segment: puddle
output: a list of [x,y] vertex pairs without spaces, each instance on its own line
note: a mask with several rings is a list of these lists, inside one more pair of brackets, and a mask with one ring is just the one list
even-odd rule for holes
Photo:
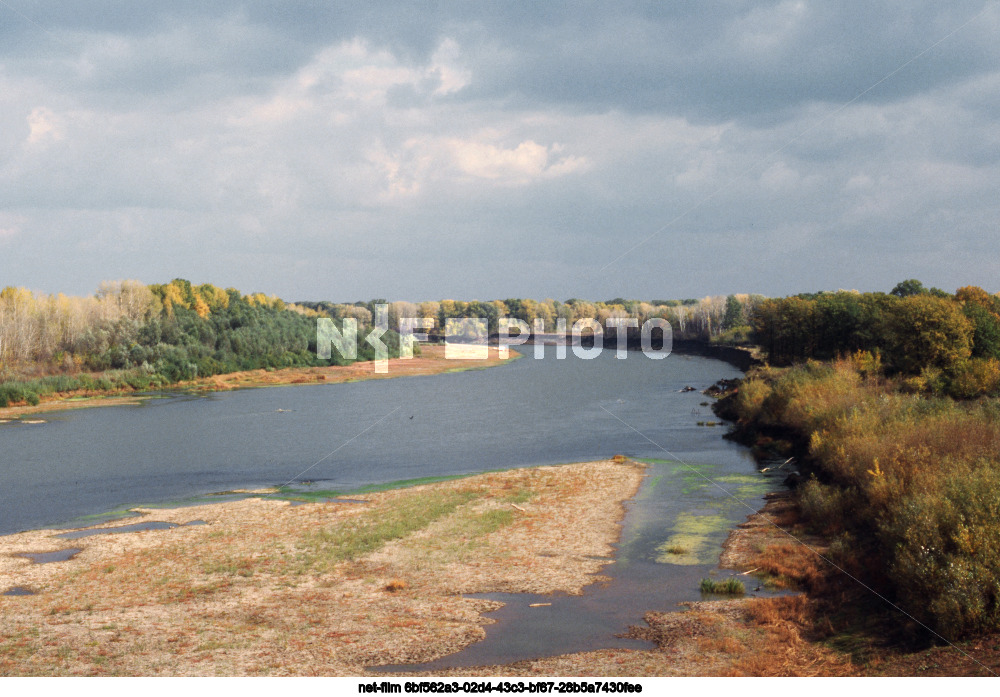
[[72,559],[77,554],[82,551],[80,548],[69,548],[52,552],[40,553],[20,553],[13,555],[19,557],[28,558],[37,564],[41,564],[65,561]]
[[35,595],[35,592],[27,588],[16,586],[9,589],[2,594],[4,596],[26,596]]
[[[774,481],[755,473],[741,474],[723,466],[656,461],[651,462],[641,490],[629,504],[614,562],[604,567],[599,574],[610,579],[608,583],[588,585],[580,596],[494,593],[467,596],[504,602],[504,607],[485,615],[495,622],[485,626],[486,638],[454,654],[429,663],[370,667],[373,672],[433,672],[449,668],[507,664],[521,660],[609,648],[653,648],[650,643],[620,637],[632,626],[644,626],[643,615],[650,611],[675,611],[679,603],[706,599],[699,589],[703,577],[723,577],[717,568],[721,547],[730,529],[763,504],[763,494],[776,488]],[[766,597],[778,594],[758,589],[753,579],[747,579],[748,597]]]
[[129,533],[153,530],[163,530],[178,527],[178,524],[174,523],[155,521],[149,521],[122,526],[109,528],[101,528],[73,531],[56,535],[54,537],[62,539],[76,539],[93,536],[107,534],[114,534]]
[[184,524],[159,521],[150,521],[115,527],[90,529],[73,531],[53,536],[62,539],[78,539],[98,535],[131,533],[154,530],[165,530],[183,526],[191,526],[208,525],[205,520],[194,520]]

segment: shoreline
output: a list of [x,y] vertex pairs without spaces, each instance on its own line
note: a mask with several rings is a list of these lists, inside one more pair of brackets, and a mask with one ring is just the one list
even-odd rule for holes
[[[613,561],[628,501],[637,494],[647,468],[640,463],[603,461],[488,472],[442,482],[367,493],[342,501],[299,503],[257,497],[171,509],[139,509],[141,521],[175,524],[174,528],[66,539],[54,538],[66,530],[36,530],[0,537],[0,675],[336,675],[354,677],[425,675],[404,671],[372,673],[367,667],[424,663],[459,651],[482,638],[498,603],[464,596],[483,592],[578,593],[602,579],[601,568]],[[978,667],[949,646],[910,651],[880,640],[881,624],[859,626],[843,614],[845,606],[865,614],[864,596],[774,526],[787,529],[823,553],[826,542],[802,529],[791,492],[769,493],[762,508],[732,529],[721,550],[720,567],[745,572],[746,583],[772,583],[801,592],[769,598],[709,599],[685,604],[683,611],[648,612],[627,636],[654,643],[653,649],[607,649],[497,665],[437,670],[440,676],[821,676],[977,674]],[[980,640],[962,644],[961,650],[996,668],[1000,652]],[[52,552],[69,548],[81,550],[67,561],[38,565],[16,554]],[[85,530],[115,530],[138,522],[131,518],[101,524]],[[33,595],[5,595],[14,587]]]
[[[507,358],[500,358],[497,347],[490,347],[490,357],[486,360],[445,358],[445,346],[432,344],[421,346],[421,354],[410,359],[396,358],[389,359],[389,373],[375,373],[375,362],[361,361],[344,366],[298,367],[269,370],[263,369],[222,374],[173,384],[157,391],[170,392],[198,391],[209,392],[305,384],[335,384],[367,380],[428,375],[484,369],[501,365],[516,359],[520,354],[514,352]],[[31,415],[84,408],[111,406],[133,406],[153,397],[138,392],[118,389],[107,391],[78,391],[44,395],[38,405],[17,405],[0,408],[0,421],[12,421]]]
[[[364,494],[361,503],[302,503],[255,498],[176,509],[139,509],[144,519],[177,524],[174,528],[122,534],[104,534],[69,540],[52,537],[67,531],[35,530],[0,538],[0,594],[14,588],[34,591],[34,595],[0,596],[0,675],[366,675],[365,666],[425,662],[454,652],[482,637],[483,613],[498,607],[494,602],[465,598],[464,594],[490,592],[581,593],[584,586],[600,581],[599,571],[613,559],[626,504],[638,491],[646,466],[632,462],[601,461],[484,473],[450,481]],[[69,561],[39,565],[16,555],[68,549],[80,549]],[[124,527],[119,520],[92,529]]]

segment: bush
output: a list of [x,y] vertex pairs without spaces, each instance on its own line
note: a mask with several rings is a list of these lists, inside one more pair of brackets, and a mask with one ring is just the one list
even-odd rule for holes
[[812,528],[821,533],[831,534],[848,528],[846,517],[849,507],[846,492],[834,486],[822,484],[814,478],[810,478],[799,488],[799,503],[803,516]]
[[743,419],[747,421],[754,421],[759,418],[765,401],[772,391],[770,386],[764,380],[746,379],[740,384],[736,396],[736,403]]
[[1000,538],[997,534],[997,524],[1000,519],[1000,475],[994,462],[983,462],[978,467],[952,475],[941,490],[916,493],[902,500],[882,527],[885,548],[893,551],[890,572],[901,601],[916,616],[947,638],[953,639],[964,635],[993,631],[1000,627]]
[[985,395],[994,395],[1000,387],[1000,361],[993,358],[974,358],[960,363],[953,369],[951,378],[948,385],[948,394],[957,399],[971,399]]
[[[840,558],[853,560],[866,580],[944,636],[954,637],[1000,630],[1000,495],[1000,401],[991,398],[964,404],[949,398],[904,393],[911,381],[870,378],[863,380],[850,361],[839,361],[821,369],[810,365],[749,375],[745,382],[762,382],[736,407],[737,419],[751,419],[748,430],[776,425],[784,435],[790,431],[809,441],[809,461],[820,478],[806,481],[797,492],[803,515],[814,528],[837,538]],[[1000,384],[1000,362],[990,359],[967,359],[952,367],[950,389],[964,397],[995,392]],[[925,369],[920,376],[928,386],[945,373]],[[766,393],[762,404],[749,396]]]
[[22,382],[12,382],[0,385],[0,407],[4,407],[14,404],[25,402],[31,405],[37,405],[39,402],[39,394],[27,384]]

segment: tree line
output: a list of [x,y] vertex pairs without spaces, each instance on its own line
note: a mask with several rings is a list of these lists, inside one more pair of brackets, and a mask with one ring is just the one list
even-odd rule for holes
[[[234,289],[222,289],[210,284],[194,285],[180,278],[165,284],[145,285],[136,281],[104,282],[92,297],[35,294],[23,288],[8,287],[0,292],[0,404],[25,401],[37,403],[40,393],[81,389],[150,388],[217,374],[248,370],[350,363],[338,354],[328,361],[316,358],[316,319],[321,313],[258,293],[245,295]],[[391,355],[398,355],[398,335],[392,331],[383,338]],[[358,360],[374,359],[374,349],[367,343],[360,344]]]
[[336,319],[355,318],[361,328],[371,325],[375,304],[388,303],[390,329],[398,327],[399,318],[407,317],[432,319],[439,330],[444,328],[448,319],[484,318],[491,333],[499,331],[499,318],[519,319],[532,328],[536,320],[542,321],[546,331],[555,332],[561,319],[568,328],[581,319],[593,319],[605,327],[611,319],[636,318],[641,326],[647,319],[660,318],[669,321],[676,337],[719,341],[746,341],[750,330],[748,319],[754,306],[766,298],[758,295],[737,294],[725,296],[710,296],[700,299],[655,300],[648,301],[617,298],[605,301],[590,301],[573,298],[563,301],[548,299],[511,298],[486,301],[445,300],[417,302],[375,300],[350,304],[328,302],[299,302],[299,306],[313,310]]
[[1000,298],[976,286],[961,287],[953,294],[934,288],[927,289],[917,279],[899,283],[890,293],[829,292],[768,299],[754,305],[750,313],[751,340],[762,348],[771,364],[781,366],[811,359],[821,360],[867,352],[887,374],[902,376],[913,389],[938,392],[946,391],[957,397],[967,398],[996,391],[1000,384]]

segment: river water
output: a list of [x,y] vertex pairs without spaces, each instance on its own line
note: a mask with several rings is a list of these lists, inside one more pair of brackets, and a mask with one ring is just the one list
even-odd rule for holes
[[[421,477],[467,473],[518,466],[591,460],[622,453],[634,457],[669,458],[653,441],[685,461],[711,463],[747,473],[755,469],[745,449],[722,439],[723,428],[698,427],[696,422],[715,419],[700,392],[677,392],[688,385],[703,389],[720,378],[737,376],[739,371],[717,360],[674,355],[656,362],[635,351],[618,360],[610,349],[592,360],[557,359],[551,345],[543,359],[527,356],[494,369],[331,385],[275,387],[152,399],[139,406],[106,407],[44,414],[40,425],[14,421],[0,426],[0,534],[67,523],[79,516],[244,487],[260,487],[304,480],[344,491],[368,485]],[[641,437],[615,417],[643,433]]]
[[740,376],[738,369],[704,357],[673,355],[658,361],[632,351],[622,360],[609,350],[588,361],[572,355],[558,361],[550,345],[544,358],[535,358],[529,347],[524,357],[492,369],[353,383],[264,388],[222,393],[165,395],[138,405],[46,413],[39,424],[16,422],[0,425],[0,534],[51,526],[82,525],[100,515],[138,505],[178,503],[230,489],[298,483],[301,487],[348,492],[362,487],[419,478],[472,473],[486,470],[607,458],[619,453],[651,462],[642,490],[630,505],[616,559],[603,573],[613,580],[604,587],[591,586],[583,597],[553,597],[537,608],[538,596],[492,595],[507,604],[487,631],[487,640],[434,667],[504,661],[567,651],[635,643],[613,638],[649,610],[674,610],[678,602],[698,599],[698,580],[714,572],[725,531],[761,504],[763,493],[776,483],[759,474],[747,450],[722,438],[725,427],[704,425],[716,420],[700,391],[720,379]]

